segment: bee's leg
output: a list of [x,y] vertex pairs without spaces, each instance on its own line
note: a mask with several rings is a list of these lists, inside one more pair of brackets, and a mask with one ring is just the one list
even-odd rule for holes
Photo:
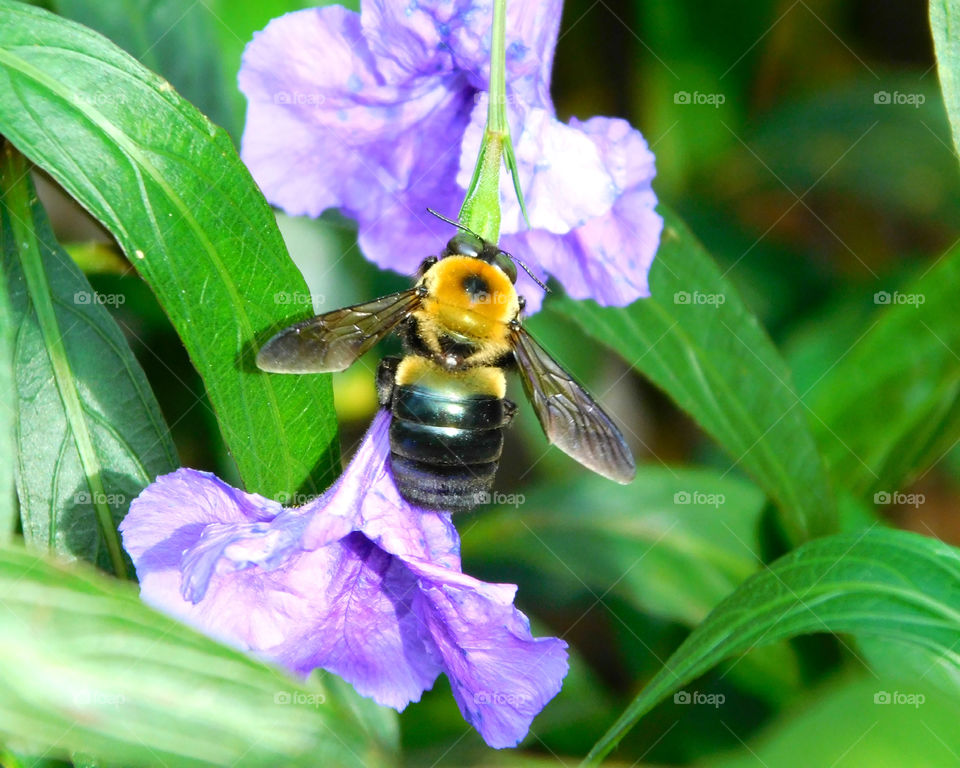
[[391,404],[396,374],[397,367],[401,359],[399,356],[389,356],[382,359],[378,366],[376,380],[376,387],[380,406],[389,408]]
[[517,411],[517,407],[515,403],[505,398],[503,401],[504,416],[503,421],[501,426],[506,426],[510,425]]
[[421,277],[434,265],[439,261],[439,256],[431,255],[424,259],[419,266],[417,273],[417,278]]

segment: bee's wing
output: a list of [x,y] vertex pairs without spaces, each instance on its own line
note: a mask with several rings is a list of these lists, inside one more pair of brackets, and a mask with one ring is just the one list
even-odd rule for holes
[[514,354],[526,394],[533,406],[548,440],[580,463],[597,473],[622,484],[632,482],[636,471],[633,456],[621,433],[609,417],[600,407],[546,351],[523,328],[514,331]]
[[364,303],[328,312],[292,326],[276,334],[259,351],[256,362],[261,370],[280,373],[315,373],[343,371],[407,317],[420,304],[420,295],[415,288]]

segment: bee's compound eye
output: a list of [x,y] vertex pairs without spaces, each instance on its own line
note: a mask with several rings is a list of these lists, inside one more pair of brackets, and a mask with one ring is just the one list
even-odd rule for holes
[[446,255],[458,255],[474,257],[478,257],[483,250],[484,244],[482,240],[473,234],[466,232],[461,232],[456,235],[448,242],[446,250]]
[[516,266],[509,254],[501,251],[497,253],[494,259],[493,264],[499,268],[505,273],[512,283],[516,283],[517,277],[517,271]]

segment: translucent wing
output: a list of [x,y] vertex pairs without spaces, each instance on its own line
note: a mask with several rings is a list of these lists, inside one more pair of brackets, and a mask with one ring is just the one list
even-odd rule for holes
[[633,457],[621,433],[606,413],[532,337],[521,328],[514,331],[514,353],[526,394],[533,406],[548,440],[580,463],[597,473],[622,484],[632,482],[636,471]]
[[373,301],[327,312],[283,330],[268,341],[260,350],[257,357],[257,366],[266,371],[281,373],[315,373],[343,371],[377,342],[389,333],[419,305],[420,295],[416,288],[382,297]]

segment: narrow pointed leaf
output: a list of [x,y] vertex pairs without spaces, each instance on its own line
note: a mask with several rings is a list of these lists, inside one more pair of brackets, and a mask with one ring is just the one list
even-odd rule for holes
[[44,11],[8,0],[0,0],[0,129],[20,151],[45,170],[111,231],[133,264],[149,284],[177,330],[205,384],[222,431],[248,489],[273,497],[289,491],[316,492],[328,483],[339,462],[329,376],[285,377],[259,373],[254,363],[257,347],[279,328],[305,316],[298,296],[309,295],[304,281],[287,254],[271,210],[238,157],[227,135],[180,97],[170,85],[100,35]]
[[230,766],[333,766],[391,765],[393,755],[359,723],[348,696],[319,685],[309,687],[236,650],[222,646],[142,604],[135,588],[90,571],[32,555],[14,547],[0,547],[0,598],[5,610],[0,626],[0,742],[17,741],[50,756],[80,753],[109,765]]
[[16,413],[17,459],[15,465],[23,533],[31,545],[92,561],[122,576],[128,572],[116,528],[133,498],[157,475],[171,471],[178,465],[175,448],[149,385],[122,333],[101,302],[107,297],[96,294],[67,254],[58,246],[33,189],[27,163],[8,144],[0,153],[0,254],[16,341],[13,358],[15,378],[9,401]]
[[666,392],[704,428],[732,457],[733,465],[745,469],[778,504],[783,528],[797,542],[835,530],[836,514],[824,467],[807,423],[807,412],[794,391],[790,373],[775,347],[732,285],[676,215],[663,209],[666,227],[650,276],[651,296],[624,308],[601,307],[591,301],[559,300],[547,306],[575,320],[589,334],[618,353],[629,364]]
[[960,325],[957,321],[957,297],[960,293],[960,248],[954,248],[913,282],[899,290],[876,292],[879,313],[844,356],[821,378],[807,399],[817,418],[812,421],[814,432],[835,482],[849,488],[853,493],[871,499],[875,493],[881,503],[916,473],[942,457],[960,438]]
[[945,104],[951,126],[955,150],[960,150],[960,0],[930,0],[929,7],[930,21],[937,61],[938,74]]
[[661,701],[726,658],[783,639],[816,632],[849,633],[894,639],[930,650],[945,666],[960,670],[960,652],[955,648],[960,632],[960,551],[939,541],[903,531],[874,528],[864,532],[841,534],[807,543],[745,582],[698,626],[590,752],[584,764],[597,764],[639,719]]

